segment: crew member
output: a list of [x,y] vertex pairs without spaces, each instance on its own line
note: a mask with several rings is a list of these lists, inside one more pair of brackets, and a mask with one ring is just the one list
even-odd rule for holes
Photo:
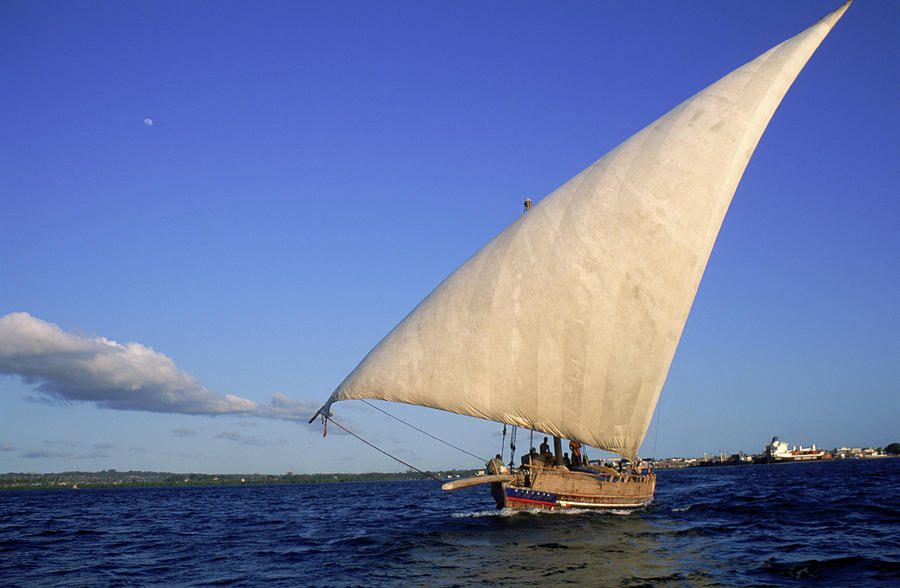
[[496,454],[495,458],[493,458],[486,463],[486,466],[489,474],[500,474],[503,467],[502,459],[500,454]]
[[569,446],[570,450],[572,453],[572,459],[573,463],[580,464],[582,463],[581,454],[581,443],[576,441],[570,441]]
[[550,454],[550,450],[547,437],[544,437],[542,442],[540,446],[540,452],[543,456],[544,455]]

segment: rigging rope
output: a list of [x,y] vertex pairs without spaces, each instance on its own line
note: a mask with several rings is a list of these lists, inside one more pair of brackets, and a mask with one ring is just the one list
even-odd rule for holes
[[509,467],[512,468],[514,467],[514,459],[516,447],[516,440],[517,428],[514,424],[511,434],[510,439],[511,439],[510,446],[511,451]]
[[408,426],[448,446],[484,462],[488,461],[483,458],[458,447],[431,434],[403,420],[396,416],[391,414],[377,406],[370,403],[364,399],[360,399],[363,403]]
[[334,424],[349,434],[366,444],[387,456],[412,469],[438,482],[443,484],[443,481],[432,474],[419,469],[398,458],[383,450],[349,430],[331,417],[323,417],[323,420],[327,423],[329,419]]
[[501,463],[503,460],[503,456],[502,458],[505,448],[505,440],[507,433],[507,425],[505,424],[503,426],[502,435],[501,446],[500,455]]
[[661,395],[658,399],[656,410],[656,427],[654,441],[653,451],[653,455],[652,459],[655,463],[656,459],[657,442],[661,417]]

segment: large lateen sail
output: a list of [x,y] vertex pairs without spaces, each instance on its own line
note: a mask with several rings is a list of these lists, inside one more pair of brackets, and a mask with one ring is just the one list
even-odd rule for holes
[[644,437],[721,223],[750,157],[778,104],[813,52],[846,9],[849,2],[802,33],[777,46],[693,96],[588,167],[511,224],[438,286],[364,358],[336,389],[320,412],[327,415],[333,402],[348,399],[380,399],[415,404],[516,425],[575,440],[633,459]]

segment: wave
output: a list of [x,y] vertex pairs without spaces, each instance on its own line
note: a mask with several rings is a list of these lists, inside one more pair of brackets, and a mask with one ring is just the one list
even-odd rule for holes
[[454,518],[509,517],[520,515],[549,516],[592,514],[607,514],[619,516],[631,515],[637,509],[609,509],[603,510],[580,508],[557,509],[551,510],[539,508],[529,509],[512,509],[504,508],[486,511],[466,512],[458,512],[451,515]]
[[883,579],[890,578],[900,578],[900,562],[884,560],[859,556],[845,556],[821,560],[815,559],[800,561],[781,561],[771,558],[763,563],[760,567],[762,571],[779,576],[802,580],[828,579],[830,581],[839,581],[843,579],[851,583],[867,577]]

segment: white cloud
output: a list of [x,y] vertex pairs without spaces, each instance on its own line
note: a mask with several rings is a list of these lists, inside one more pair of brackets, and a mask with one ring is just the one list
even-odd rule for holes
[[144,125],[148,126],[152,126],[153,124],[153,123],[152,119],[148,118],[145,118],[143,121]]
[[44,440],[43,443],[48,446],[67,446],[65,447],[75,448],[80,447],[81,443],[77,441],[64,441],[48,440]]
[[28,459],[46,459],[55,458],[78,459],[94,459],[107,458],[110,456],[104,451],[96,449],[89,453],[82,453],[78,454],[67,452],[60,452],[48,450],[30,449],[22,452],[21,457]]
[[272,396],[268,405],[262,405],[257,408],[256,413],[260,416],[271,418],[289,420],[309,419],[310,415],[314,414],[322,403],[307,399],[292,399],[280,393],[275,393]]
[[266,440],[257,435],[247,435],[234,431],[224,431],[215,435],[214,438],[228,440],[239,444],[251,446],[263,446],[288,445],[287,439],[281,438],[275,441]]
[[64,453],[46,450],[29,449],[23,452],[22,457],[29,459],[61,458],[67,458],[74,457],[74,455],[70,453]]
[[173,360],[139,343],[120,344],[105,338],[69,333],[56,326],[25,313],[11,313],[0,318],[0,373],[19,375],[37,391],[43,399],[91,402],[103,408],[171,413],[208,415],[231,414],[300,421],[307,418],[317,407],[315,401],[293,400],[281,394],[275,394],[269,404],[260,404],[238,396],[218,394],[207,389],[196,378],[177,369]]

